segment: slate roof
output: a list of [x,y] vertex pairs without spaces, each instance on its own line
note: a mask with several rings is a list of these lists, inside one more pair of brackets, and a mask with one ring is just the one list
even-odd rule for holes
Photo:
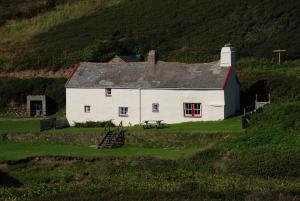
[[126,62],[124,63],[131,62],[143,62],[144,60],[142,56],[140,55],[123,56],[122,56],[117,55],[108,63],[113,63]]
[[222,89],[226,82],[228,73],[230,68],[224,67],[220,67],[219,62],[196,64],[188,64],[158,61],[155,65],[147,62],[117,63],[97,63],[83,62],[79,63],[66,85],[67,88],[186,88],[193,89],[191,88],[200,89]]

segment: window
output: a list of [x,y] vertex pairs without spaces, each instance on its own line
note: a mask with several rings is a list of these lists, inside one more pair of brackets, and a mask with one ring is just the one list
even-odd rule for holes
[[84,107],[84,112],[86,113],[90,113],[91,111],[91,106],[87,105],[85,106]]
[[200,103],[184,103],[184,116],[187,117],[194,117],[201,118],[202,116],[202,104]]
[[152,112],[158,113],[159,111],[159,104],[157,103],[153,103],[152,106]]
[[106,88],[105,90],[105,94],[107,97],[111,97],[112,96],[112,92],[111,88]]
[[119,116],[122,117],[127,117],[128,115],[128,107],[119,107]]

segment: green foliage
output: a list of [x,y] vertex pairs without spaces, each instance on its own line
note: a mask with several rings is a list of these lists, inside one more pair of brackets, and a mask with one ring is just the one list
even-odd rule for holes
[[85,123],[75,123],[75,127],[78,128],[102,128],[109,127],[113,127],[117,126],[111,121],[109,121],[97,122],[89,121]]
[[238,173],[246,176],[251,175],[266,178],[271,177],[276,178],[280,177],[289,178],[296,178],[300,176],[300,171],[299,173],[300,165],[300,149],[297,147],[268,146],[263,146],[253,149],[249,150],[245,153],[235,158],[230,161],[228,167],[230,171]]
[[257,125],[256,127],[261,128],[270,128],[270,126],[274,127],[276,126],[277,127],[281,126],[287,131],[294,131],[296,132],[300,130],[300,102],[298,101],[296,102],[281,103],[271,106],[273,107],[267,107],[265,108],[263,113],[255,114],[257,115],[253,116],[254,126]]
[[259,113],[253,115],[251,121],[251,128],[246,131],[248,132],[236,136],[224,144],[227,149],[231,150],[233,158],[228,162],[228,169],[232,172],[244,175],[250,175],[267,178],[270,177],[277,178],[282,177],[289,178],[287,177],[294,178],[299,177],[300,159],[300,149],[298,148],[300,145],[299,126],[300,112],[300,103],[299,102],[289,102],[271,105],[264,108],[263,112]]
[[0,25],[5,24],[8,20],[17,19],[30,18],[35,16],[41,13],[54,9],[57,2],[59,2],[60,1],[52,0],[41,1],[37,0],[27,0],[20,2],[22,1],[16,0],[4,0],[0,1]]
[[64,85],[67,79],[63,78],[56,79],[54,78],[32,78],[28,79],[12,78],[0,78],[0,108],[5,108],[9,102],[14,101],[19,104],[25,104],[27,95],[45,95],[55,101],[59,108],[63,108],[65,105],[65,92]]
[[[239,50],[241,56],[272,57],[272,50],[280,47],[288,50],[289,58],[300,58],[299,48],[300,42],[298,35],[299,29],[298,25],[299,20],[298,15],[300,6],[298,1],[290,0],[286,1],[282,0],[275,3],[271,0],[263,1],[252,0],[247,2],[235,0],[229,2],[225,0],[214,0],[210,2],[203,0],[198,1],[148,0],[124,0],[113,6],[92,9],[90,15],[79,14],[80,18],[72,20],[68,18],[64,21],[51,29],[40,30],[36,34],[28,32],[32,39],[23,41],[19,39],[28,37],[23,35],[14,39],[8,44],[2,44],[5,53],[0,60],[1,66],[7,70],[19,69],[36,69],[40,68],[53,69],[58,69],[62,67],[69,67],[78,60],[96,61],[106,61],[116,53],[141,53],[145,55],[150,49],[158,49],[163,60],[190,62],[210,61],[219,58],[220,47],[229,42],[233,43]],[[96,5],[98,1],[92,1],[91,5]],[[283,5],[278,8],[278,4]],[[52,15],[46,19],[51,19]]]
[[280,64],[278,64],[278,60],[274,59],[275,58],[271,59],[261,58],[262,59],[251,57],[245,57],[238,60],[238,69],[242,71],[251,72],[256,72],[271,71],[275,72],[279,70],[283,70],[286,71],[286,69],[300,67],[300,60],[288,60],[284,61]]

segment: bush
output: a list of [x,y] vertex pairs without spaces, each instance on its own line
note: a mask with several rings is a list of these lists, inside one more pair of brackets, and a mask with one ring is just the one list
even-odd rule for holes
[[75,127],[78,128],[97,128],[112,127],[116,127],[116,125],[111,121],[107,121],[97,122],[89,121],[85,123],[75,123]]
[[292,102],[276,104],[269,106],[265,108],[264,109],[263,113],[259,113],[253,116],[252,121],[253,121],[253,125],[254,127],[265,128],[270,128],[270,126],[279,125],[287,131],[299,131],[300,129],[300,101],[295,101],[297,102]]
[[230,161],[228,163],[228,171],[233,172],[247,176],[252,175],[266,178],[270,177],[279,178],[296,178],[300,176],[300,149],[297,147],[292,147],[270,146],[260,146],[262,147],[248,150],[245,154],[240,154]]

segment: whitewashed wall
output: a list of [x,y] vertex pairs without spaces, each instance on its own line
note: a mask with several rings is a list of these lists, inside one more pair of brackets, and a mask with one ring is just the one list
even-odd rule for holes
[[240,110],[240,87],[238,82],[236,78],[236,69],[234,68],[232,68],[230,74],[227,85],[224,91],[225,95],[225,118],[226,118],[235,114]]
[[[220,120],[224,119],[224,90],[156,90],[123,89],[112,89],[112,97],[105,97],[105,89],[78,89],[66,88],[66,110],[67,118],[71,124],[77,122],[113,120],[114,123],[119,124],[122,120],[124,125],[134,125],[144,121],[145,120],[163,120],[167,123],[178,123],[192,121],[205,121]],[[202,118],[192,118],[184,117],[183,110],[183,103],[202,103]],[[128,117],[119,117],[119,113],[118,109],[121,106],[130,108]],[[160,113],[152,113],[152,103],[159,103]],[[91,113],[84,113],[84,105],[91,105]]]
[[[75,122],[98,121],[102,121],[113,120],[114,123],[118,124],[123,120],[124,125],[133,124],[137,124],[139,121],[139,90],[135,89],[112,89],[112,97],[105,97],[105,89],[74,89],[66,88],[66,115],[69,122],[72,126]],[[119,117],[119,107],[129,107],[129,117]],[[91,105],[91,113],[85,113],[84,111],[84,105]]]
[[[224,119],[224,95],[223,90],[142,90],[142,121],[147,120],[163,120],[167,123],[178,123],[192,121],[203,121],[220,120]],[[184,117],[183,108],[183,103],[202,103],[202,118],[196,118]],[[159,107],[160,109],[159,113],[152,113],[152,103],[159,103]]]

